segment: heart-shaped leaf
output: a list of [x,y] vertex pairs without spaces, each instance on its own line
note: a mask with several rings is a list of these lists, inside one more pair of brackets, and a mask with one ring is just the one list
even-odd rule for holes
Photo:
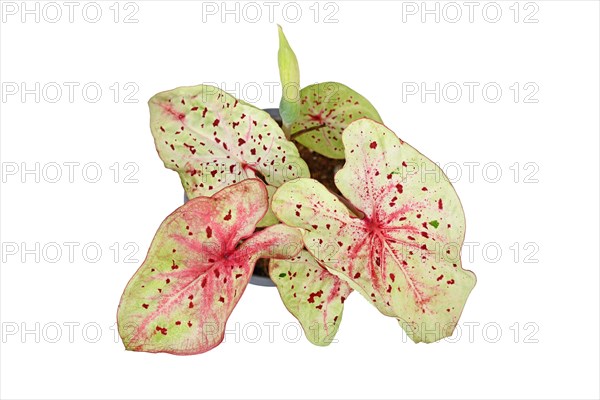
[[302,247],[300,231],[281,224],[275,225],[253,234],[256,225],[267,211],[268,198],[265,186],[259,179],[248,179],[224,189],[210,197],[198,197],[189,201],[166,218],[157,231],[145,260],[128,284],[122,296],[118,312],[119,333],[127,350],[180,354],[195,354],[205,352],[215,347],[223,340],[226,321],[243,293],[251,277],[255,263],[260,257],[284,258],[295,257]]
[[343,303],[352,291],[347,283],[318,264],[314,257],[308,251],[304,250],[293,259],[281,260],[271,259],[269,266],[269,273],[272,280],[276,285],[280,295],[286,307],[300,322],[307,338],[315,345],[325,346],[331,343],[340,325],[343,311]]
[[[304,229],[303,239],[306,247],[319,262],[346,281],[368,299],[385,315],[396,317],[413,341],[432,342],[451,335],[459,318],[467,298],[475,283],[475,274],[461,268],[460,251],[464,239],[465,225],[464,213],[456,193],[440,168],[381,124],[368,119],[361,119],[348,126],[342,135],[346,151],[346,165],[336,174],[336,185],[349,203],[364,218],[357,218],[340,200],[317,181],[310,179],[299,179],[282,185],[274,195],[272,204],[273,210],[280,220],[289,225]],[[323,244],[337,242],[337,253],[318,251]]]
[[149,102],[151,121],[151,129],[157,150],[166,167],[178,173],[188,198],[192,199],[198,196],[208,196],[227,186],[248,178],[263,176],[267,184],[278,187],[284,182],[300,177],[310,177],[308,167],[299,154],[294,144],[286,139],[284,133],[275,121],[267,113],[237,99],[216,87],[200,85],[192,87],[183,87],[160,93],[151,98]]
[[329,158],[344,159],[344,146],[342,140],[342,132],[351,122],[366,117],[381,122],[381,118],[371,103],[361,95],[343,84],[335,82],[326,82],[305,87],[300,92],[300,116],[291,127],[291,138],[312,150]]

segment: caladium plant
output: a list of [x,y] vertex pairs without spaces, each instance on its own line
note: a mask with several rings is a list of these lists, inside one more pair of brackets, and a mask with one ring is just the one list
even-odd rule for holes
[[[189,201],[169,215],[158,228],[145,260],[126,286],[119,305],[117,317],[120,336],[128,350],[186,355],[206,352],[223,341],[226,322],[250,281],[257,263],[266,262],[268,273],[286,308],[300,323],[309,341],[322,347],[331,343],[340,326],[345,301],[355,289],[383,314],[397,319],[414,342],[432,342],[452,334],[475,280],[474,274],[461,268],[460,253],[465,231],[464,214],[456,192],[439,167],[387,129],[371,102],[347,86],[334,82],[316,83],[301,89],[298,61],[280,26],[278,63],[282,85],[281,120],[273,119],[268,113],[213,86],[201,85],[177,88],[154,95],[149,101],[151,130],[158,154],[166,167],[177,172]],[[345,166],[332,177],[341,159]]]

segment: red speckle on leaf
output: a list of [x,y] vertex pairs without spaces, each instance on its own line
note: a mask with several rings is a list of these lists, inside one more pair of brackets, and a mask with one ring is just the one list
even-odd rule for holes
[[427,232],[421,232],[421,235],[426,238],[429,238],[429,236]]
[[215,119],[213,122],[213,127],[217,127],[218,126],[220,121],[219,119]]
[[188,305],[189,308],[193,308],[194,306],[193,302],[191,300],[189,303],[189,307]]
[[196,111],[200,108],[196,106],[194,107],[193,108],[192,106],[191,111]]
[[314,297],[321,297],[323,293],[323,291],[321,290],[318,291],[313,293],[310,293],[309,298],[306,300],[310,303],[314,303],[315,301]]
[[437,281],[439,281],[443,279],[444,275],[443,274],[441,275],[437,278]]
[[399,184],[398,185],[397,183],[396,188],[399,194],[403,193],[403,185]]
[[328,229],[329,230],[331,226],[330,224],[326,224],[326,229]]
[[201,287],[204,288],[206,286],[207,282],[207,278],[205,277],[204,277],[201,283]]
[[353,277],[354,279],[358,279],[361,275],[360,272],[357,272]]
[[192,295],[188,296],[189,301],[190,300],[193,300],[194,296]]
[[181,321],[176,321],[175,324],[177,325],[181,325]]
[[422,187],[422,189],[420,190],[424,191],[428,191],[427,187]]
[[207,238],[211,238],[212,236],[212,230],[210,226],[207,226],[206,229]]
[[247,142],[244,139],[238,138],[238,146],[241,146]]
[[231,209],[227,212],[229,213],[224,217],[224,220],[228,221],[231,220],[232,216]]
[[402,161],[402,165],[403,167],[407,167],[407,165],[405,161]]
[[224,303],[225,300],[223,296],[220,296],[219,300],[218,301],[222,303]]
[[163,335],[167,335],[167,328],[161,327],[157,325],[156,327],[156,331],[162,332],[160,333]]
[[314,224],[310,226],[314,227],[313,228],[313,229],[317,229],[318,227],[318,225]]
[[192,327],[192,325],[191,321],[188,321],[187,325],[189,326],[187,327]]
[[180,267],[174,262],[176,261],[172,260],[172,264],[171,269],[174,270],[178,269]]
[[202,117],[204,118],[207,112],[208,111],[206,107],[205,107],[202,113]]
[[451,279],[447,281],[447,284],[451,285],[455,283],[454,279]]
[[165,129],[161,126],[160,125],[160,130],[163,132],[165,132]]
[[395,274],[391,273],[389,275],[392,282],[395,282]]
[[370,148],[373,149],[377,148],[377,143],[374,141],[370,143]]
[[318,309],[322,309],[323,305],[322,307],[322,304],[319,305],[314,308]]
[[346,298],[347,297],[341,296],[341,300],[340,298],[342,304],[345,302]]
[[441,197],[438,201],[438,207],[441,211],[443,208],[443,203]]
[[168,277],[165,282],[167,283],[165,284],[169,284],[170,283],[170,279]]
[[143,305],[142,303],[142,307],[146,309],[148,309],[149,305],[149,304],[144,303]]
[[189,145],[186,143],[184,143],[184,146],[189,149],[189,151],[193,154],[197,153],[196,152],[195,146]]

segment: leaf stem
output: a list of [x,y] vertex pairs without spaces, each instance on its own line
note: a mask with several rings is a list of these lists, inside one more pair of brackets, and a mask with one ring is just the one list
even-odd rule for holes
[[[289,139],[292,140],[299,136],[312,131],[320,129],[326,126],[326,124],[320,124],[322,125],[315,126],[296,132],[292,134],[291,135]],[[285,128],[284,131],[285,133]]]
[[282,129],[285,135],[285,136],[288,140],[292,140],[291,130],[291,126],[290,124],[282,123]]

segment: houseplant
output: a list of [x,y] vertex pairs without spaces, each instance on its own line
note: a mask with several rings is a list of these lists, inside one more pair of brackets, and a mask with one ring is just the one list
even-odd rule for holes
[[167,168],[177,171],[189,201],[166,218],[157,231],[145,260],[125,288],[118,310],[119,333],[128,350],[192,355],[210,350],[223,340],[226,321],[246,288],[258,259],[269,259],[268,272],[287,308],[301,323],[309,340],[316,345],[328,345],[340,326],[344,301],[354,291],[359,292],[384,315],[396,318],[414,342],[432,342],[451,335],[475,281],[474,274],[461,268],[460,251],[464,237],[465,222],[461,204],[450,182],[421,172],[437,170],[436,176],[446,177],[438,167],[384,126],[375,108],[363,97],[343,84],[327,82],[300,88],[298,62],[280,27],[278,59],[282,86],[281,127],[269,114],[212,86],[183,87],[157,94],[150,100],[151,128],[159,156]]

